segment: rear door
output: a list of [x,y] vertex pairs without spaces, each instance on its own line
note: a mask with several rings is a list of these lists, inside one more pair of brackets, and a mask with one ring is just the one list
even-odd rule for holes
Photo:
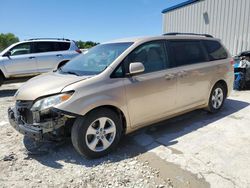
[[205,49],[200,40],[171,40],[167,42],[171,53],[171,55],[175,63],[176,68],[178,69],[177,78],[177,108],[181,111],[200,105],[205,103],[208,94],[211,81],[213,73],[216,71],[216,67],[211,64],[208,60],[208,57]]
[[34,74],[37,72],[36,59],[33,53],[33,43],[31,42],[24,42],[26,43],[22,43],[15,46],[11,49],[9,50],[11,55],[9,57],[5,57],[4,65],[5,65],[6,70],[10,76],[20,76],[25,75]]
[[64,50],[61,50],[68,46],[64,45],[59,45],[62,44],[58,42],[46,41],[43,42],[41,41],[37,42],[35,42],[35,49],[37,61],[37,67],[39,72],[47,72],[56,68],[60,62],[64,60]]
[[171,66],[167,55],[164,41],[154,41],[143,44],[135,49],[124,61],[125,68],[125,72],[128,73],[128,68],[130,63],[135,62],[142,62],[145,68],[145,72],[124,79],[125,88],[127,99],[127,106],[129,113],[131,124],[134,126],[140,126],[143,124],[155,121],[159,121],[159,119],[163,118],[173,110],[175,109],[176,95],[176,83],[177,81],[173,71],[167,69]]

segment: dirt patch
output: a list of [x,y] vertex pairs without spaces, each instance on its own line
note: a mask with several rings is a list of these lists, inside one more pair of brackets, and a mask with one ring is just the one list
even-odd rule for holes
[[210,188],[210,183],[206,182],[204,178],[198,178],[196,175],[184,170],[179,166],[172,163],[169,163],[160,158],[153,153],[149,152],[142,154],[139,158],[143,161],[147,163],[153,168],[158,170],[158,175],[167,182],[167,186],[169,187],[188,188]]

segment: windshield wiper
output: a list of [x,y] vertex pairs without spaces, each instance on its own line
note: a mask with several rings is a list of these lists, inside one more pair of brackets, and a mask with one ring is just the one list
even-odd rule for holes
[[78,76],[81,76],[75,72],[71,71],[63,71],[61,67],[58,69],[62,74],[70,74]]
[[70,74],[78,76],[81,76],[75,72],[69,71],[67,71],[62,73]]

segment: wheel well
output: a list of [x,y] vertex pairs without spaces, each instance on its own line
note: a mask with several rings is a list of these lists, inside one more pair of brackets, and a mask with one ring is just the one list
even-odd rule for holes
[[226,97],[228,93],[228,88],[227,84],[224,80],[220,80],[218,81],[217,81],[215,85],[217,84],[221,84],[226,90]]
[[109,109],[115,112],[119,116],[122,121],[122,124],[123,128],[122,133],[125,134],[127,127],[127,123],[124,113],[118,108],[114,106],[110,105],[103,105],[105,106],[100,106],[93,109],[87,113],[87,114],[91,112],[92,111],[102,108]]
[[69,60],[65,60],[59,63],[57,68],[59,68],[67,63]]

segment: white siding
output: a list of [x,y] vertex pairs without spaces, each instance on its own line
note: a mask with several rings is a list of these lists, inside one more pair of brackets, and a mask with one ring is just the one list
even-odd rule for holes
[[[217,38],[220,38],[224,44],[229,50],[231,54],[235,55],[241,52],[246,50],[250,50],[250,0],[204,0],[179,8],[163,14],[163,33],[174,32],[182,32],[201,33],[205,33],[210,34]],[[208,14],[209,22],[210,23],[206,24],[203,14],[207,12]]]

